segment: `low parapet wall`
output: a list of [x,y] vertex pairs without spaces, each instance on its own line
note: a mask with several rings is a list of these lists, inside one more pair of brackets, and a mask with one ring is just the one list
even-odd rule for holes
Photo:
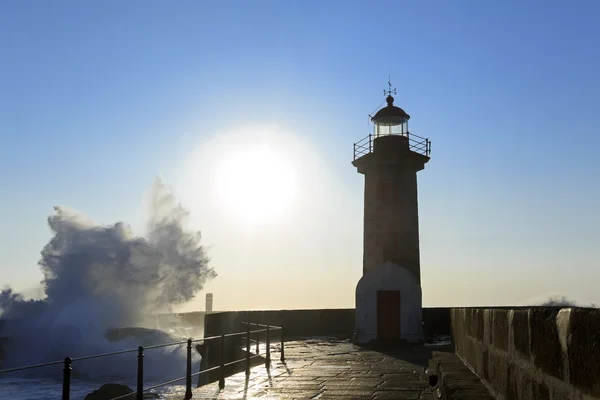
[[286,337],[318,336],[336,336],[351,337],[354,326],[354,309],[323,309],[321,310],[279,310],[257,311],[239,311],[215,313],[206,315],[204,329],[205,337],[239,331],[242,327],[241,322],[252,322],[269,325],[275,325],[284,327]]
[[[204,324],[205,336],[209,336],[238,331],[241,327],[240,322],[247,321],[280,326],[285,327],[285,335],[289,337],[316,336],[335,336],[350,338],[354,332],[355,324],[355,309],[308,309],[306,310],[279,310],[219,312],[206,315]],[[451,335],[450,308],[424,308],[422,313],[426,337],[437,335]]]
[[451,310],[451,318],[455,351],[463,360],[484,382],[498,399],[556,399],[583,400],[600,399],[600,310],[580,308],[541,308],[503,308],[486,309],[482,308],[456,308]]

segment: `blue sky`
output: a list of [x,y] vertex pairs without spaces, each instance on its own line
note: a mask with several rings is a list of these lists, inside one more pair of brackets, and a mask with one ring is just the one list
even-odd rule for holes
[[[238,2],[164,1],[43,2],[0,1],[0,177],[1,181],[0,282],[22,290],[34,287],[41,277],[37,263],[39,252],[50,236],[45,220],[56,204],[71,206],[104,224],[124,219],[140,232],[143,226],[142,196],[158,174],[175,189],[192,213],[195,227],[202,230],[219,277],[205,288],[215,293],[215,308],[351,307],[362,266],[362,178],[351,165],[352,143],[369,133],[368,116],[381,102],[389,73],[398,92],[396,103],[411,115],[410,131],[432,139],[432,160],[418,176],[424,305],[520,304],[559,293],[582,302],[600,302],[598,262],[600,167],[596,160],[600,127],[596,109],[600,101],[600,6],[597,2],[519,1],[490,2],[476,1],[319,2],[268,1]],[[300,193],[288,214],[275,223],[246,228],[223,207],[208,183],[218,179],[210,165],[227,156],[232,143],[251,152],[257,142],[269,144],[293,164]],[[257,295],[252,285],[269,285]],[[203,300],[185,307],[203,308]]]

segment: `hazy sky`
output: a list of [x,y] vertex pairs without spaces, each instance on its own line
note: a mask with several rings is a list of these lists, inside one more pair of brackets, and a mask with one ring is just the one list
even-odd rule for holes
[[[432,140],[432,159],[419,175],[419,190],[423,300],[425,306],[521,304],[560,293],[582,302],[600,302],[600,210],[600,165],[597,153],[600,145],[600,4],[596,1],[406,1],[384,2],[284,1],[0,1],[0,219],[0,283],[27,290],[40,282],[39,252],[51,236],[45,220],[55,204],[74,207],[100,223],[127,222],[141,235],[144,227],[143,195],[159,174],[192,212],[193,226],[201,231],[218,277],[204,288],[214,293],[215,309],[354,307],[354,288],[362,272],[363,179],[351,164],[353,143],[370,133],[368,116],[382,101],[389,73],[398,92],[396,103],[411,115],[410,131]],[[204,292],[184,309],[204,309]]]

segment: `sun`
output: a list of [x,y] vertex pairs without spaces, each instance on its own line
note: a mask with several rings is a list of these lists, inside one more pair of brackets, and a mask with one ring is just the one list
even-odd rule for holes
[[286,215],[292,205],[296,189],[296,177],[293,166],[284,152],[268,145],[252,145],[243,149],[239,149],[225,156],[217,166],[215,173],[216,193],[220,205],[224,207],[225,211],[232,214],[241,221],[252,225],[270,223]]

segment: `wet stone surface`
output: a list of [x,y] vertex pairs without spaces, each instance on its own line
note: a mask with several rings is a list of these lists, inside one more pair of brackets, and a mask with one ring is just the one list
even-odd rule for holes
[[[278,352],[272,352],[272,365],[269,371],[263,366],[253,367],[248,380],[243,372],[226,378],[225,388],[220,392],[217,382],[195,389],[193,399],[313,399],[317,400],[367,399],[432,400],[438,398],[436,392],[429,386],[425,371],[431,348],[423,347],[411,347],[389,351],[369,351],[355,346],[348,342],[328,340],[307,340],[286,343],[286,362],[281,364]],[[183,398],[183,393],[168,398],[174,400]]]

